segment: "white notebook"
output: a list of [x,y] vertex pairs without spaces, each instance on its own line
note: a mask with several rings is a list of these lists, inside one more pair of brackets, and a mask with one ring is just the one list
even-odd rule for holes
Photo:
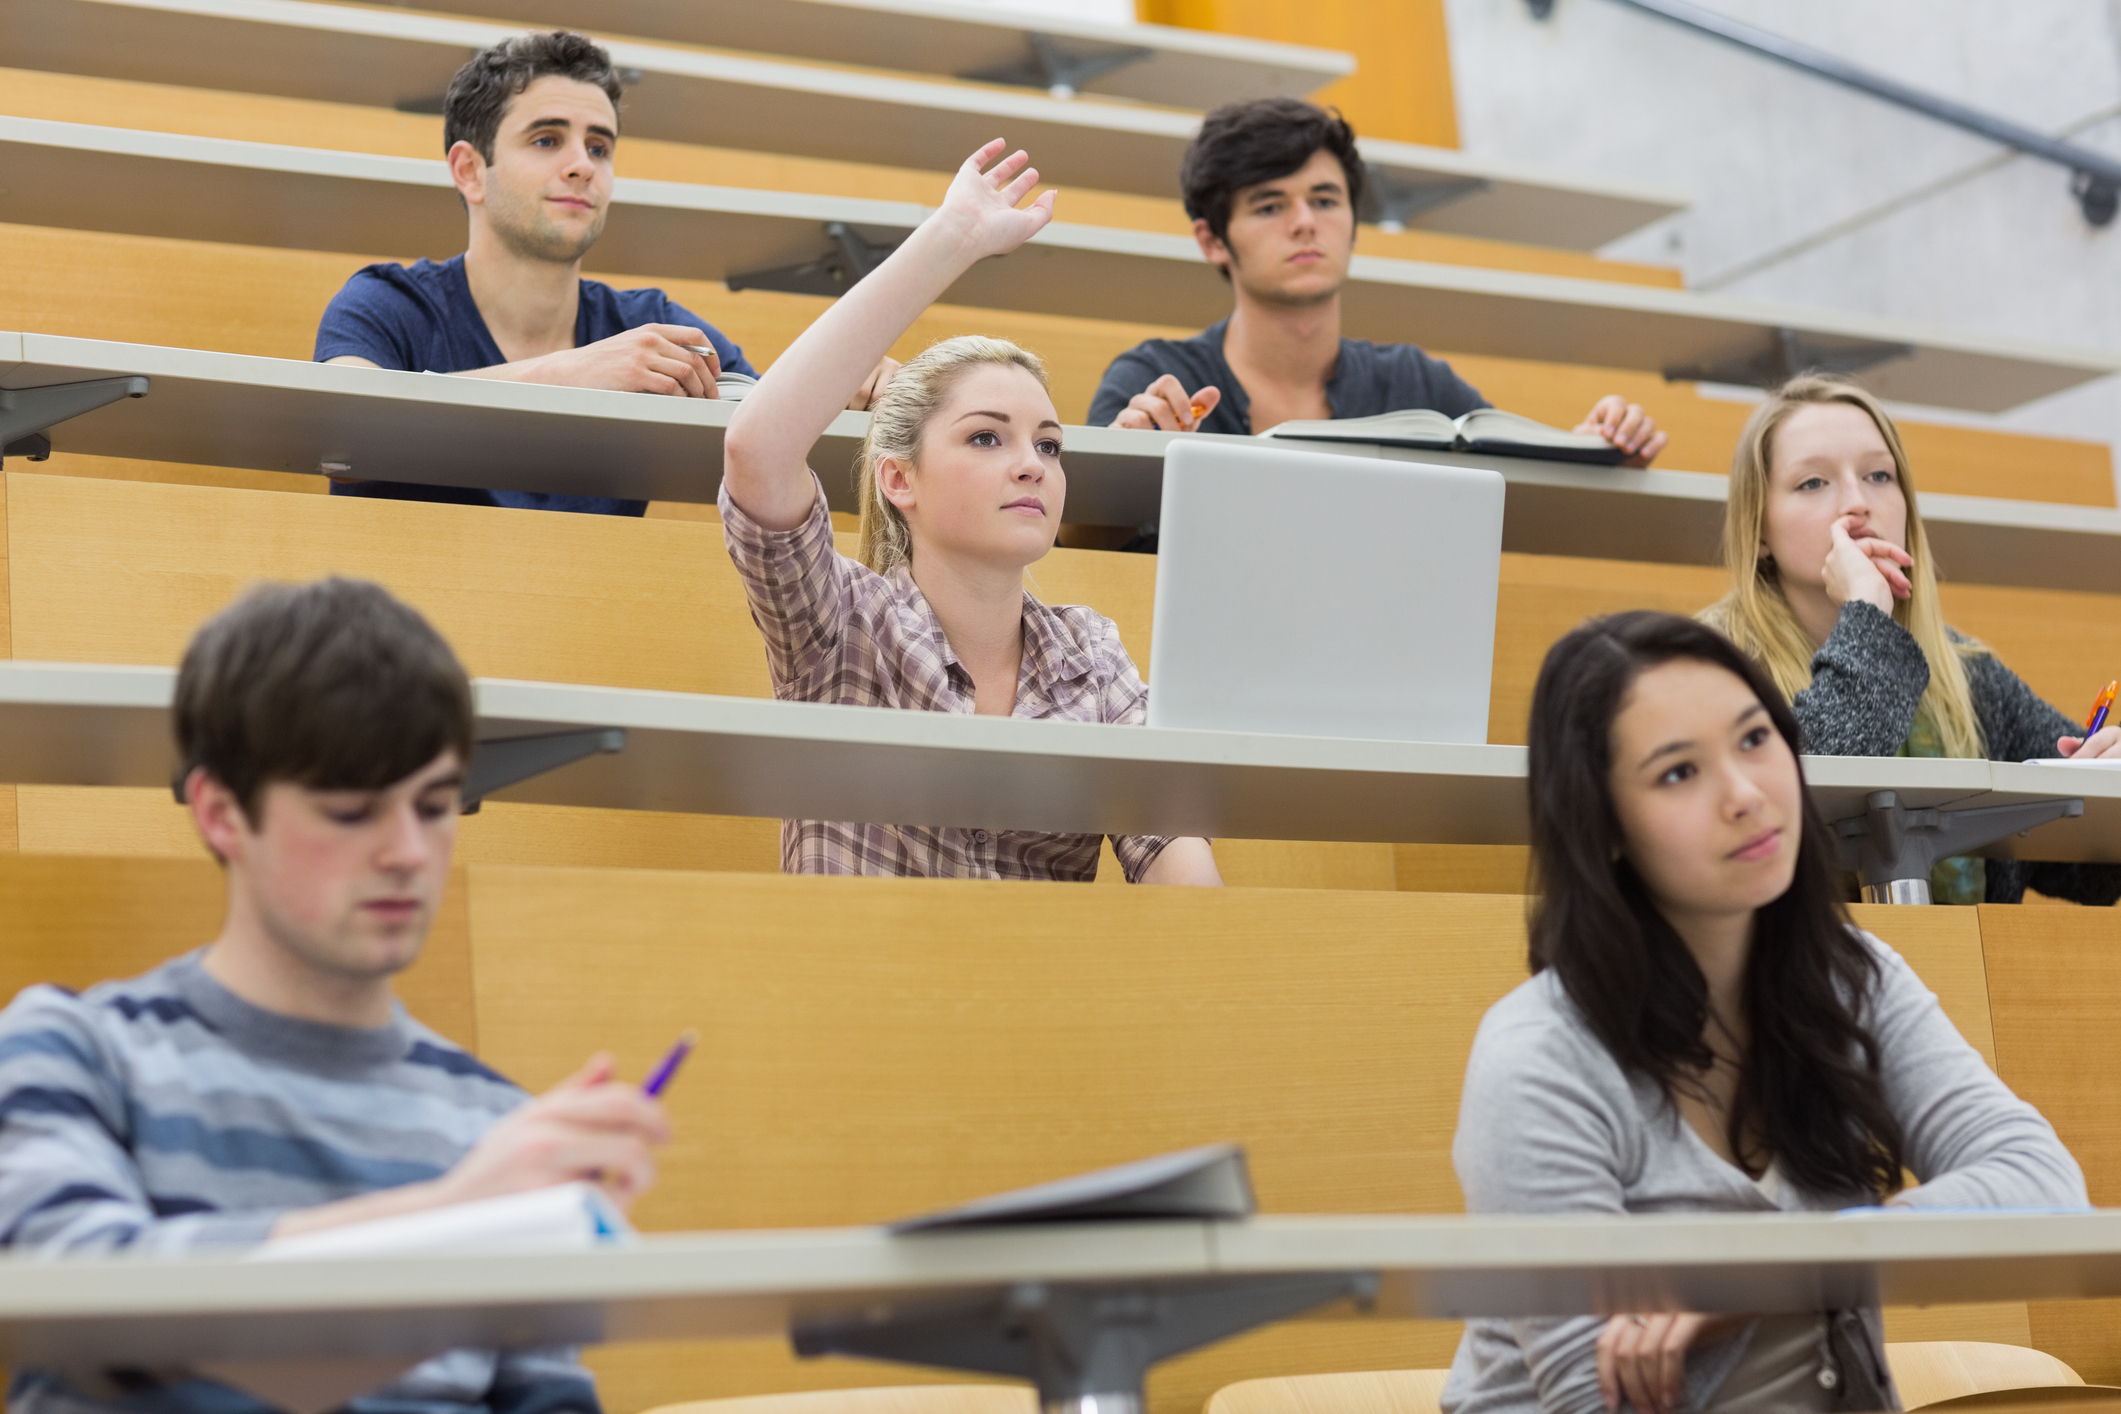
[[579,1182],[322,1230],[267,1242],[247,1255],[245,1260],[259,1262],[404,1255],[431,1252],[570,1252],[629,1242],[635,1233],[624,1216],[598,1187]]
[[[593,1184],[574,1183],[268,1241],[244,1257],[251,1262],[365,1258],[451,1252],[541,1253],[574,1252],[630,1241],[635,1232],[617,1207]],[[392,1384],[429,1357],[414,1355],[209,1361],[195,1366],[198,1373],[248,1391],[288,1414],[326,1414],[356,1397]]]
[[1433,450],[1451,450],[1611,465],[1624,461],[1626,454],[1599,435],[1565,432],[1497,408],[1476,409],[1454,420],[1433,409],[1409,409],[1363,418],[1289,421],[1260,433],[1261,437],[1290,440],[1352,442]]

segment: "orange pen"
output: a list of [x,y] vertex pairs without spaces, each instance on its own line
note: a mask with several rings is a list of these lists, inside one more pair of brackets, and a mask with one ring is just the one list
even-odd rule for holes
[[1190,406],[1190,413],[1193,422],[1197,425],[1199,421],[1209,410],[1206,405],[1194,401]]
[[2121,681],[2111,681],[2096,697],[2086,730],[2087,737],[2099,731],[2105,723],[2118,691],[2121,691]]

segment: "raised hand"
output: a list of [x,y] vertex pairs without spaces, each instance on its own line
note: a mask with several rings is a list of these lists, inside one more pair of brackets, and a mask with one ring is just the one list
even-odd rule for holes
[[1838,518],[1831,527],[1831,546],[1823,569],[1824,587],[1830,599],[1839,606],[1855,600],[1869,602],[1886,614],[1892,613],[1893,600],[1911,598],[1912,587],[1904,571],[1912,566],[1912,558],[1905,550],[1878,536],[1855,538],[1850,533],[1851,516]]
[[1007,144],[997,137],[969,157],[955,175],[938,214],[962,242],[968,261],[1013,252],[1052,220],[1056,193],[1048,190],[1027,207],[1017,205],[1038,183],[1038,173],[1021,149],[997,162],[993,161]]

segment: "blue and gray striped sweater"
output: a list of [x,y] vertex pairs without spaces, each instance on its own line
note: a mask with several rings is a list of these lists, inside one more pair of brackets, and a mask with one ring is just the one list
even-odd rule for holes
[[[371,1030],[342,1028],[280,1015],[248,1004],[214,980],[194,952],[128,981],[101,984],[78,996],[53,986],[29,987],[0,1014],[0,1248],[43,1257],[77,1254],[164,1256],[257,1244],[284,1212],[442,1175],[522,1096],[521,1090],[397,1008],[390,1025]],[[567,1351],[457,1351],[438,1357],[348,1407],[358,1414],[530,1414],[598,1409],[593,1383]],[[9,1414],[266,1414],[267,1406],[236,1389],[177,1370],[19,1370],[7,1390]]]

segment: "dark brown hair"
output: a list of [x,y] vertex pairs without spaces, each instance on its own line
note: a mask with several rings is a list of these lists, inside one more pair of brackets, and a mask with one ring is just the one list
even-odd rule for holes
[[179,761],[177,787],[198,767],[233,792],[253,828],[257,828],[259,796],[267,782],[284,781],[324,790],[378,790],[405,778],[451,748],[468,767],[476,738],[470,681],[447,643],[418,613],[372,583],[334,577],[308,584],[256,586],[200,629],[186,651],[175,688],[174,721]]
[[507,104],[538,78],[556,75],[601,88],[617,111],[623,88],[606,50],[587,37],[567,30],[516,35],[479,52],[454,75],[445,94],[443,105],[445,154],[459,141],[469,142],[488,164],[494,160],[495,143]]
[[[1530,968],[1551,970],[1599,1039],[1624,1068],[1656,1080],[1666,1091],[1709,1068],[1707,984],[1686,945],[1656,907],[1624,853],[1625,839],[1610,795],[1611,730],[1632,686],[1645,670],[1680,658],[1721,666],[1749,686],[1794,754],[1802,749],[1796,714],[1766,674],[1723,636],[1694,620],[1662,613],[1632,612],[1588,621],[1553,645],[1539,673],[1532,706],[1528,766],[1534,869],[1539,888],[1531,919]],[[1806,797],[1793,882],[1783,895],[1759,909],[1743,987],[1750,1038],[1727,1131],[1732,1151],[1756,1175],[1777,1159],[1792,1183],[1821,1194],[1889,1193],[1899,1185],[1905,1139],[1885,1099],[1877,1040],[1863,1019],[1880,980],[1877,960],[1851,927],[1821,819]]]
[[1217,240],[1225,240],[1236,194],[1240,189],[1293,174],[1321,149],[1332,152],[1344,170],[1351,211],[1360,211],[1365,190],[1365,170],[1352,128],[1336,110],[1326,110],[1294,98],[1281,97],[1224,104],[1208,114],[1183,159],[1180,178],[1187,217],[1206,221]]

